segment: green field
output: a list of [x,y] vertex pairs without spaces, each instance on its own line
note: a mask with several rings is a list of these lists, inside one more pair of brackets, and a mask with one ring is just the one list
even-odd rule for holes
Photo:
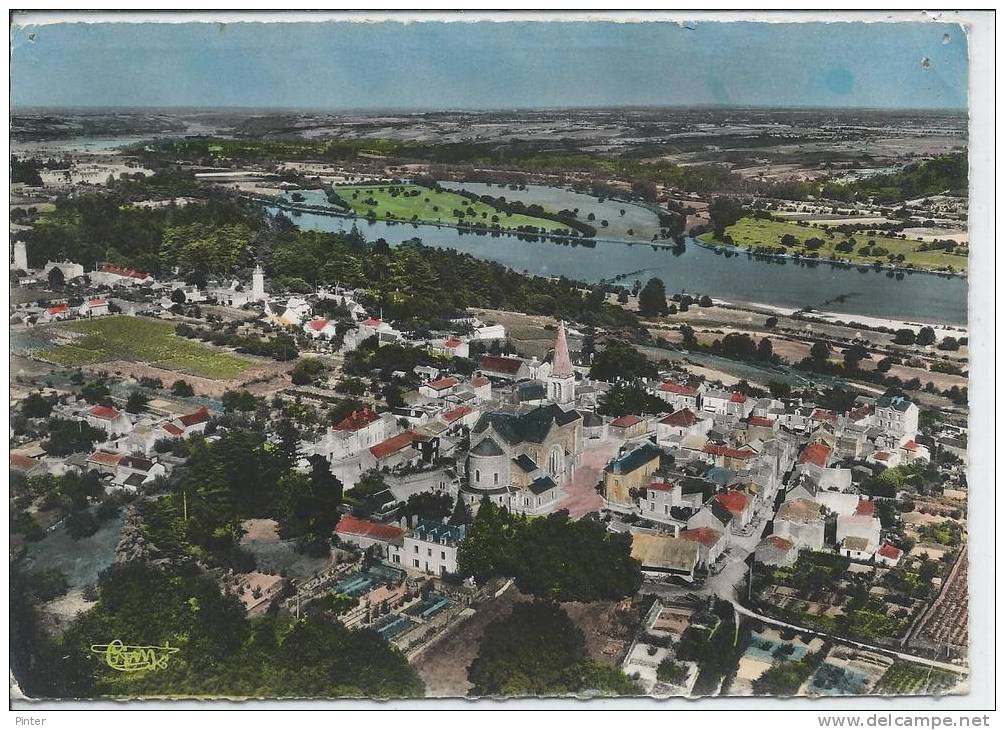
[[[469,200],[456,193],[448,191],[437,191],[418,185],[390,185],[336,186],[335,190],[350,206],[356,215],[383,220],[392,220],[466,226],[483,226],[492,227],[496,225],[501,229],[508,230],[529,226],[555,233],[575,233],[558,222],[526,215],[504,213],[487,204]],[[456,216],[455,211],[463,212],[462,216]]]
[[66,330],[82,334],[74,342],[39,351],[37,355],[46,361],[65,366],[87,365],[118,360],[139,363],[210,379],[223,380],[234,378],[253,365],[251,360],[176,336],[171,323],[141,317],[113,316],[97,319],[76,321],[53,326],[53,329]]
[[[947,253],[943,251],[915,251],[921,242],[859,232],[851,234],[855,241],[852,251],[848,252],[836,250],[836,246],[847,240],[848,236],[820,226],[804,226],[788,221],[758,219],[746,217],[725,229],[735,245],[753,249],[764,247],[772,249],[779,248],[782,236],[789,234],[798,241],[798,245],[786,247],[784,253],[804,256],[812,252],[803,245],[807,239],[819,238],[825,243],[814,251],[819,259],[837,258],[860,264],[889,263],[889,255],[904,255],[901,265],[934,270],[945,270],[950,266],[955,271],[966,270],[968,260],[965,256]],[[879,255],[871,255],[860,252],[870,241],[874,242],[874,248],[880,247],[887,250]],[[712,233],[706,233],[699,238],[706,243],[724,245],[712,237]]]

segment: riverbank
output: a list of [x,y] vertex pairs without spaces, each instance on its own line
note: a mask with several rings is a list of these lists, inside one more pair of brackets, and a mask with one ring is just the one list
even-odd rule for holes
[[811,265],[828,264],[836,268],[847,269],[868,269],[889,274],[924,274],[950,278],[967,279],[967,271],[948,271],[903,265],[885,264],[869,260],[856,261],[840,258],[817,258],[787,254],[779,254],[756,252],[752,248],[719,242],[713,243],[708,237],[712,234],[706,233],[689,239],[698,245],[716,253],[731,252],[734,256],[745,254],[749,257],[786,262],[791,261]]

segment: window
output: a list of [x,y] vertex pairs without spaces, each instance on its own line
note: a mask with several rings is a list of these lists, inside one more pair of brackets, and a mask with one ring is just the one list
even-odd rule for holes
[[475,473],[475,481],[480,483],[480,470],[476,470]]
[[413,561],[413,565],[415,568],[419,568],[420,566],[420,562],[418,559],[414,559]]
[[431,557],[432,556],[432,552],[431,548],[427,548],[427,557]]
[[499,481],[499,474],[494,472],[493,476],[493,480],[495,485],[498,485]]
[[446,555],[445,551],[441,551],[441,560],[446,560]]
[[415,545],[414,548],[414,552],[417,553],[419,552],[419,548],[418,545]]

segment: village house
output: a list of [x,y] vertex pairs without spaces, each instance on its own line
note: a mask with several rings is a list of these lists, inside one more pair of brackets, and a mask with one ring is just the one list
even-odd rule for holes
[[77,312],[79,316],[85,318],[109,315],[109,304],[106,299],[98,298],[93,298],[86,301],[78,307]]
[[718,415],[730,415],[744,420],[749,416],[754,406],[754,401],[739,391],[729,391],[710,389],[701,394],[701,410]]
[[824,545],[825,522],[821,504],[805,499],[794,499],[783,503],[778,509],[773,522],[773,533],[790,541],[799,549],[821,550]]
[[65,281],[69,282],[70,280],[85,276],[84,268],[81,264],[65,260],[63,261],[48,261],[42,269],[42,275],[43,279],[47,279],[53,269],[58,269],[62,275]]
[[837,519],[836,541],[840,545],[841,553],[847,557],[859,560],[866,560],[870,558],[880,545],[881,525],[880,520],[870,514],[857,514],[850,515],[839,515]]
[[146,458],[135,456],[125,456],[118,462],[113,483],[117,486],[135,492],[139,487],[153,482],[156,478],[167,474],[167,467],[163,464]]
[[727,533],[732,527],[734,520],[734,515],[714,498],[687,519],[687,529],[708,528]]
[[340,542],[366,550],[376,545],[383,559],[388,559],[392,562],[400,562],[400,556],[397,561],[392,559],[392,555],[396,554],[400,555],[400,550],[404,543],[404,531],[396,526],[364,520],[347,514],[341,517],[335,529],[335,534]]
[[792,541],[778,535],[774,534],[765,537],[757,545],[754,552],[754,558],[757,563],[772,567],[786,567],[794,564],[798,556],[798,551]]
[[672,482],[654,481],[649,484],[639,499],[640,516],[653,521],[677,525],[677,521],[671,514],[671,510],[682,505],[681,488],[680,482]]
[[662,534],[637,531],[632,533],[631,556],[641,563],[643,572],[646,576],[657,579],[672,576],[678,576],[693,581],[695,571],[699,563],[699,546],[694,542]]
[[88,274],[91,284],[97,286],[109,286],[113,287],[122,286],[129,287],[153,283],[155,279],[148,273],[143,271],[107,263],[99,269]]
[[516,381],[528,379],[532,376],[527,362],[523,359],[503,356],[484,355],[479,362],[479,368],[484,375],[489,377],[503,380]]
[[723,530],[707,527],[690,527],[679,533],[678,538],[694,543],[698,548],[699,557],[698,564],[703,567],[709,567],[715,564],[728,546],[728,530]]
[[902,396],[888,396],[877,400],[873,417],[873,424],[891,438],[894,447],[898,447],[916,438],[918,432],[919,414],[919,409],[913,402]]
[[746,470],[752,465],[757,454],[748,444],[740,448],[709,441],[703,446],[702,457],[707,463],[726,469],[737,471]]
[[320,339],[331,340],[335,338],[339,332],[335,321],[322,318],[315,318],[307,322],[303,327],[303,331],[310,337],[315,340]]
[[110,439],[127,434],[132,430],[133,424],[125,413],[113,407],[98,404],[91,407],[85,414],[85,419],[89,425],[104,430],[108,435]]
[[444,354],[450,357],[468,358],[469,354],[469,347],[468,343],[456,337],[452,336],[444,340],[432,342],[429,347],[432,351]]
[[449,525],[421,519],[415,528],[406,532],[403,539],[401,564],[408,572],[440,576],[457,573],[457,555],[458,549],[465,536],[465,526]]
[[648,431],[648,420],[633,414],[628,414],[614,419],[608,425],[608,434],[612,437],[623,441],[644,436]]
[[901,549],[889,543],[885,543],[876,551],[875,559],[877,563],[890,567],[896,567],[899,563],[904,553]]
[[392,423],[367,406],[353,412],[331,428],[316,446],[317,453],[324,455],[329,461],[337,461],[361,452],[386,439],[393,428],[393,416],[389,417]]
[[672,410],[688,409],[693,412],[699,410],[701,397],[704,390],[704,383],[697,386],[684,383],[679,383],[669,380],[660,384],[656,389],[654,394],[668,403]]
[[698,415],[688,407],[684,407],[659,420],[656,425],[657,444],[661,446],[672,446],[680,444],[689,438],[705,440],[712,424],[711,419]]
[[635,500],[629,492],[640,491],[651,482],[650,477],[659,469],[662,451],[650,442],[646,441],[612,460],[605,468],[603,478],[603,489],[605,501],[612,506],[633,507]]
[[737,490],[730,490],[717,495],[712,499],[733,515],[732,526],[735,530],[743,530],[750,524],[754,514],[754,499],[749,495]]
[[461,382],[457,377],[450,376],[430,381],[419,386],[419,392],[422,396],[433,399],[442,398],[454,392],[454,391]]

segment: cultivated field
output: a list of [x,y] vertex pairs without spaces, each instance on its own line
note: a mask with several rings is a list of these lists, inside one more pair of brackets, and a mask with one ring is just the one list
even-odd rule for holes
[[39,358],[56,364],[70,367],[116,361],[143,363],[159,368],[214,380],[233,379],[256,364],[251,360],[178,337],[171,323],[140,317],[114,316],[99,319],[76,321],[47,328],[57,346],[36,352]]
[[[356,214],[381,220],[387,219],[469,226],[491,226],[496,223],[501,229],[515,229],[519,227],[531,226],[551,232],[566,231],[566,227],[557,222],[525,215],[505,213],[485,203],[472,201],[456,193],[447,191],[438,192],[418,185],[388,185],[384,186],[338,186],[334,189],[351,207]],[[456,211],[464,212],[462,216],[456,215]]]
[[[938,270],[951,266],[953,270],[966,270],[967,257],[940,251],[917,251],[920,241],[859,232],[852,235],[855,240],[852,252],[837,251],[836,246],[849,237],[818,226],[800,225],[795,222],[749,218],[742,218],[735,224],[726,228],[726,232],[737,246],[751,248],[780,246],[781,237],[789,233],[800,245],[788,247],[787,253],[805,255],[811,252],[803,246],[808,238],[819,238],[825,243],[814,252],[822,259],[833,257],[857,263],[870,264],[874,262],[887,263],[889,254],[904,256],[903,265],[920,268]],[[873,249],[880,248],[887,250],[881,255],[870,255],[861,252],[872,241]],[[708,243],[719,244],[708,233],[699,237]]]

